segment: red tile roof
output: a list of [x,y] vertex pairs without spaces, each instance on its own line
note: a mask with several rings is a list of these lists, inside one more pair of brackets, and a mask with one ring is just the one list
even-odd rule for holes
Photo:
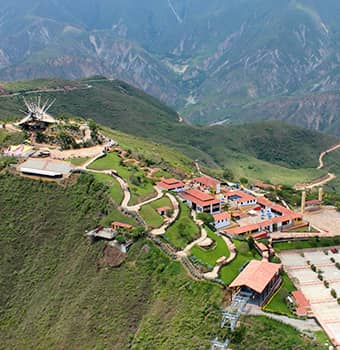
[[271,263],[264,261],[252,260],[230,285],[231,288],[245,286],[261,294],[270,282],[274,277],[282,268],[282,264],[277,264]]
[[212,196],[199,190],[191,189],[181,193],[180,196],[181,197],[194,203],[202,207],[221,203],[219,202],[221,201]]
[[302,291],[297,290],[299,291],[294,291],[292,292],[292,296],[294,300],[298,307],[310,307],[310,303],[309,302],[305,296],[302,292]]
[[257,199],[253,196],[243,191],[239,190],[236,190],[232,191],[223,191],[225,192],[225,196],[228,198],[235,196],[241,197],[240,198],[235,200],[235,202],[239,203],[243,203],[244,202],[256,200]]
[[161,181],[157,183],[157,187],[158,186],[164,189],[169,190],[180,188],[182,188],[186,185],[183,182],[178,180],[174,178],[169,178],[171,179],[164,179]]
[[213,217],[215,222],[217,221],[230,220],[231,218],[231,216],[229,212],[222,212],[224,213],[214,214]]
[[133,229],[133,226],[129,224],[124,223],[116,221],[112,223],[112,227],[116,227],[128,229],[131,230],[129,229]]
[[262,189],[274,189],[277,188],[273,185],[264,183],[260,181],[259,181],[255,183],[255,186]]
[[200,184],[207,187],[214,187],[221,183],[217,180],[211,177],[205,176],[201,176],[203,177],[194,178],[192,181]]
[[261,206],[265,206],[269,207],[274,204],[272,203],[274,202],[272,202],[263,196],[264,197],[257,197],[257,203],[263,205]]
[[159,212],[164,212],[169,211],[172,209],[168,206],[163,207],[157,208],[158,213]]

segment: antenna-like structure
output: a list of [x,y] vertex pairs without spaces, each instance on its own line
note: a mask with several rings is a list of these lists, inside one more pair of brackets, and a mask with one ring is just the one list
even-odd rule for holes
[[34,99],[26,99],[26,97],[22,97],[27,110],[21,112],[26,113],[26,117],[18,124],[21,125],[28,124],[33,122],[38,123],[42,123],[47,124],[56,123],[56,120],[52,116],[47,113],[50,108],[52,107],[56,100],[57,99],[48,99],[43,103],[40,95]]

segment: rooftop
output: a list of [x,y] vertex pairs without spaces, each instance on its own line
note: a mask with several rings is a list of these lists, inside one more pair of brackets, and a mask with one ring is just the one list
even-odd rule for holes
[[239,197],[234,200],[236,202],[244,202],[253,201],[257,199],[253,196],[241,190],[235,190],[233,191],[224,191],[227,198],[235,197]]
[[282,264],[276,264],[264,261],[252,260],[238,276],[231,284],[230,287],[232,288],[245,286],[251,289],[260,294],[262,293],[269,283],[274,277],[282,268]]
[[200,184],[208,187],[212,187],[217,185],[220,184],[220,181],[211,177],[205,176],[200,176],[202,177],[195,178],[191,181],[200,183]]
[[73,168],[72,163],[52,159],[48,158],[41,159],[35,158],[30,158],[27,160],[18,167],[19,171],[23,173],[27,173],[36,175],[47,176],[60,176],[69,174]]
[[169,190],[179,188],[181,188],[185,186],[185,184],[181,181],[174,178],[169,178],[171,179],[164,179],[156,184],[162,188],[168,189]]
[[229,212],[222,212],[224,213],[214,214],[213,217],[215,221],[230,220],[231,218],[231,216]]
[[180,194],[181,197],[192,202],[193,203],[197,204],[202,207],[210,205],[219,204],[220,202],[221,201],[212,196],[208,194],[198,190],[194,189],[190,189]]

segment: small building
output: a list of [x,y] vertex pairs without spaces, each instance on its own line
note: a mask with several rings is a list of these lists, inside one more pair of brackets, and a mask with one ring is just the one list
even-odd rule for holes
[[184,192],[180,193],[180,198],[183,202],[187,203],[189,207],[198,213],[205,213],[216,214],[221,212],[221,201],[213,196],[201,191],[195,189],[191,189]]
[[48,158],[41,159],[35,158],[30,158],[18,166],[18,171],[22,174],[26,175],[44,177],[56,179],[66,177],[72,172],[73,168],[72,163],[68,162],[61,161]]
[[221,182],[211,177],[207,176],[203,176],[196,178],[192,179],[192,183],[198,185],[201,189],[210,191],[211,192],[217,194],[219,194],[221,190]]
[[112,223],[112,228],[115,230],[123,230],[130,231],[135,228],[133,227],[135,226],[133,226],[129,224],[124,223],[117,221],[113,222]]
[[297,290],[299,291],[293,291],[292,294],[293,301],[296,307],[295,311],[297,315],[298,316],[303,317],[307,317],[311,312],[311,307],[310,303],[302,292],[302,291]]
[[99,227],[86,233],[86,236],[93,239],[100,239],[109,240],[107,241],[113,240],[116,236],[117,234],[113,229],[109,228],[105,228],[101,226],[99,226]]
[[222,200],[224,200],[233,205],[237,207],[243,207],[252,206],[257,204],[257,198],[241,190],[235,190],[233,191],[225,191]]
[[252,292],[252,302],[258,305],[262,306],[269,298],[279,287],[282,281],[281,275],[280,273],[282,269],[282,264],[276,264],[265,261],[252,260],[244,269],[234,280],[230,285],[230,288],[233,289],[234,293],[237,293],[241,291],[248,292]]
[[267,184],[260,181],[258,181],[255,183],[255,187],[263,190],[275,190],[276,188],[277,187],[271,184]]
[[167,212],[171,211],[172,209],[168,206],[163,207],[157,208],[157,211],[159,215],[163,216],[167,214]]
[[224,213],[215,214],[213,215],[214,221],[214,225],[216,229],[221,229],[226,227],[230,225],[231,221],[231,216],[229,212],[222,212]]
[[162,190],[171,191],[175,192],[179,192],[184,191],[185,184],[181,181],[178,180],[174,178],[169,178],[171,179],[165,179],[155,184]]

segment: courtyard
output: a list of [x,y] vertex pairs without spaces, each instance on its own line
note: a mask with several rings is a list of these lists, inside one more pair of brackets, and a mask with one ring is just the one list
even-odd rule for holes
[[[340,253],[333,254],[329,249],[319,248],[317,249],[300,250],[281,252],[280,257],[285,269],[292,280],[310,302],[312,311],[315,317],[336,346],[340,346],[340,306],[336,300],[340,295],[340,271],[335,264],[340,263]],[[331,290],[335,290],[336,295],[335,299],[331,294]],[[322,275],[322,281],[320,278]]]

